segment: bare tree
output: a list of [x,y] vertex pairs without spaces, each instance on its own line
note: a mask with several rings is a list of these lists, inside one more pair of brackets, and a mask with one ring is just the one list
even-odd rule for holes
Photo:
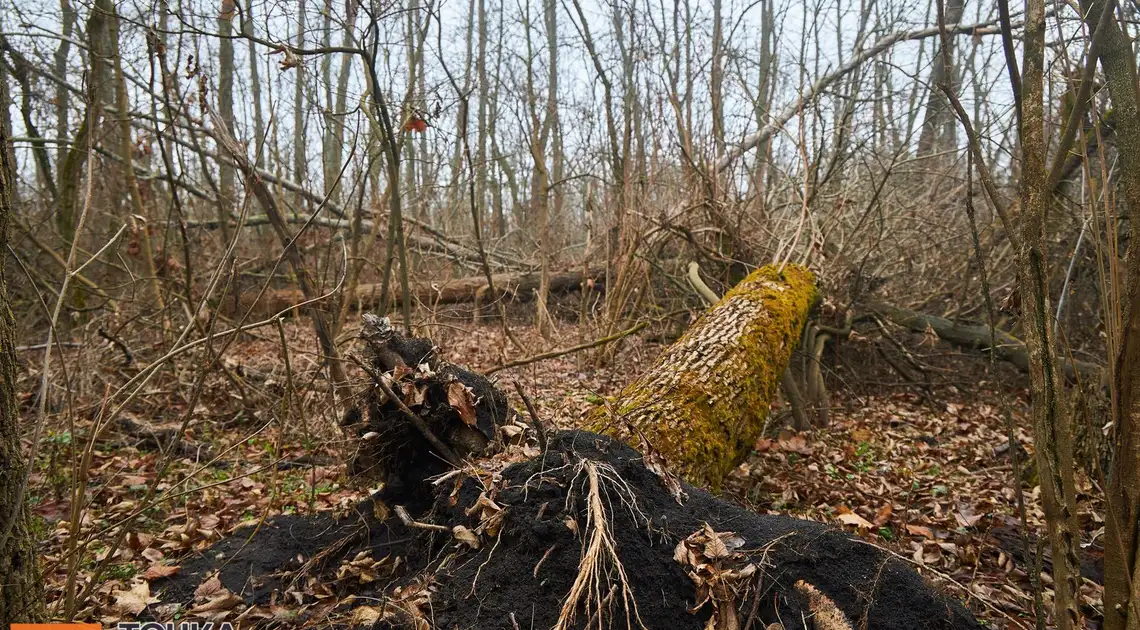
[[[1117,357],[1109,356],[1115,395],[1113,414],[1115,448],[1107,495],[1105,578],[1105,630],[1134,630],[1140,627],[1140,551],[1140,540],[1135,525],[1140,517],[1140,243],[1131,239],[1125,261],[1126,284],[1121,321],[1123,325]],[[1140,225],[1140,98],[1136,91],[1137,71],[1132,46],[1113,13],[1115,3],[1110,0],[1086,0],[1080,4],[1090,33],[1095,33],[1088,54],[1099,56],[1118,121],[1117,130],[1123,192],[1131,225]],[[1067,132],[1075,133],[1078,122],[1069,120]],[[1083,99],[1074,105],[1083,105]]]
[[[77,15],[69,0],[60,0],[61,37],[53,58],[53,72],[62,79],[67,79],[67,64],[71,48],[71,40]],[[60,83],[56,87],[55,96],[56,138],[70,137],[69,122],[70,102],[71,93],[64,84]],[[66,160],[67,148],[61,143],[57,148],[56,162],[58,170]]]
[[[217,22],[219,37],[218,84],[219,114],[230,133],[234,133],[234,49],[232,36],[235,7],[234,0],[222,0]],[[219,191],[218,218],[221,225],[223,242],[229,242],[230,236],[228,225],[230,212],[236,201],[234,186],[235,182],[234,168],[226,160],[219,164]]]
[[[956,122],[944,95],[937,89],[930,89],[917,148],[917,156],[925,156],[937,152],[944,147],[956,148]],[[951,89],[957,90],[958,82],[953,64],[954,56],[953,38],[949,38],[944,52],[936,52],[933,57],[931,67],[929,85],[934,86],[947,82],[951,85]],[[964,13],[965,0],[950,0],[946,5],[945,15],[947,24],[956,24],[960,22]]]
[[[0,625],[40,622],[45,619],[43,586],[40,575],[39,556],[35,549],[31,529],[31,512],[25,501],[24,485],[28,466],[21,448],[21,426],[16,387],[19,368],[16,352],[16,329],[4,271],[8,257],[0,258],[0,585]],[[11,200],[14,173],[8,150],[0,150],[0,249],[7,248],[13,211]],[[7,147],[9,143],[9,130],[0,125],[0,146]]]

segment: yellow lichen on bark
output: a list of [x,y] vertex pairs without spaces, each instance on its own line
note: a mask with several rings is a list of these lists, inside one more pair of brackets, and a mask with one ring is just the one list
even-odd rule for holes
[[762,431],[781,376],[797,343],[817,294],[813,274],[802,266],[788,265],[781,269],[766,265],[749,275],[697,320],[681,338],[665,350],[649,370],[623,390],[613,404],[598,408],[586,421],[589,429],[617,437],[636,447],[641,447],[641,434],[665,457],[671,468],[691,482],[718,490],[723,479],[747,454]]

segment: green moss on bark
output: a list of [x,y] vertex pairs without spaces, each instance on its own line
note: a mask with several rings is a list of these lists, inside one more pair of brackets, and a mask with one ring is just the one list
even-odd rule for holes
[[676,342],[663,352],[651,369],[624,389],[612,406],[598,409],[587,421],[590,429],[618,437],[637,447],[642,435],[665,457],[671,468],[692,482],[718,490],[724,478],[743,459],[761,433],[782,374],[797,343],[817,293],[813,274],[804,267],[789,264],[781,270],[774,266],[763,267],[750,274],[711,308]]

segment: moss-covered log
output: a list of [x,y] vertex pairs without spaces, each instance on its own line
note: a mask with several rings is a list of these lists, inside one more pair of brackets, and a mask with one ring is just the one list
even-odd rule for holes
[[742,460],[761,433],[782,374],[795,347],[817,294],[812,273],[803,267],[788,265],[781,270],[769,265],[750,274],[702,316],[679,340],[667,348],[648,371],[624,389],[613,404],[599,409],[587,420],[590,429],[615,436],[639,448],[643,436],[664,456],[672,469],[694,483],[718,489],[725,476]]

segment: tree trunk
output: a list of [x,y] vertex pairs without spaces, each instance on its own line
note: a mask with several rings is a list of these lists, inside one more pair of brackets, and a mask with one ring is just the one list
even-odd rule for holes
[[[953,123],[953,114],[945,97],[940,90],[932,87],[929,92],[926,110],[916,153],[920,157],[938,152],[943,147],[950,149],[956,146],[956,142],[952,135],[957,127]],[[947,38],[948,46],[944,55],[939,50],[935,51],[931,71],[929,85],[936,86],[949,81],[952,90],[956,90],[957,82],[954,75],[953,60],[953,38]],[[958,24],[961,20],[964,12],[965,0],[951,0],[946,4],[946,25]],[[948,58],[952,61],[949,65],[944,61]],[[942,137],[947,133],[952,134],[947,137]]]
[[[1136,90],[1137,72],[1132,46],[1113,15],[1104,23],[1099,57],[1118,122],[1116,130],[1123,191],[1132,227],[1132,234],[1126,259],[1125,311],[1122,315],[1123,333],[1115,363],[1115,448],[1107,495],[1108,511],[1105,533],[1105,630],[1135,630],[1140,627],[1140,585],[1137,523],[1140,519],[1140,241],[1136,237],[1136,226],[1140,226],[1140,101]],[[1085,0],[1080,3],[1087,25],[1095,31],[1108,2],[1101,0]]]
[[[339,163],[334,163],[331,157],[331,146],[335,139],[334,88],[332,77],[332,54],[325,54],[320,56],[320,85],[324,93],[323,108],[323,119],[324,125],[322,141],[321,161],[322,165],[322,182],[324,194],[330,197],[330,201],[339,201],[339,197],[331,187],[340,169]],[[325,0],[322,9],[321,44],[323,48],[330,48],[332,40],[332,24],[333,4],[331,0]]]
[[[66,80],[67,76],[67,62],[69,57],[74,24],[76,17],[76,12],[68,0],[60,0],[62,37],[54,54],[53,61],[53,70],[57,77]],[[55,100],[56,128],[56,138],[69,138],[68,116],[70,107],[70,91],[62,83],[56,87]],[[68,148],[61,143],[56,150],[56,169],[60,169],[68,153]]]
[[[945,318],[917,312],[881,302],[875,302],[868,305],[868,310],[916,333],[924,334],[931,330],[942,340],[960,347],[981,350],[990,350],[991,340],[991,328],[985,324],[956,322]],[[1024,342],[1001,330],[996,330],[992,334],[997,346],[993,349],[996,358],[1010,362],[1020,370],[1028,373],[1030,369],[1030,358]],[[1066,360],[1062,368],[1067,379],[1073,381],[1079,376],[1083,381],[1099,381],[1102,368],[1092,363]]]
[[552,186],[557,186],[562,174],[562,160],[558,126],[558,65],[557,6],[554,0],[546,0],[544,8],[548,55],[548,76],[546,109],[544,121],[544,141],[551,139],[552,172],[544,173],[542,210],[539,217],[539,241],[541,268],[541,278],[537,302],[540,332],[547,341],[553,340],[553,323],[547,307],[549,292],[549,270],[553,246],[551,242],[551,214],[558,215],[563,196],[552,191]]
[[[304,94],[306,77],[303,64],[294,68],[293,129],[293,166],[294,180],[304,186],[309,179],[306,175],[307,171],[307,155],[306,157]],[[295,44],[298,48],[304,48],[305,44],[306,24],[306,0],[300,0],[298,4],[298,20]],[[296,194],[294,204],[294,213],[302,210],[304,201],[302,195]]]
[[[462,142],[457,141],[452,152],[450,167],[450,188],[449,197],[442,218],[443,232],[452,233],[452,222],[463,202],[466,189],[462,182],[463,163]],[[471,90],[472,67],[475,60],[475,29],[477,18],[476,0],[469,0],[465,41],[464,74],[462,88],[465,93]],[[462,123],[460,116],[466,113],[461,111],[456,113],[456,127],[459,128]],[[481,188],[477,186],[476,198],[482,208]],[[485,90],[487,86],[480,84],[480,91]],[[479,141],[480,147],[483,139],[480,135]],[[479,162],[481,165],[483,157],[479,156]],[[480,102],[480,108],[485,106]]]
[[[26,504],[17,505],[26,473],[26,463],[20,447],[19,413],[15,388],[18,368],[15,344],[14,316],[8,300],[4,272],[6,255],[0,258],[0,586],[0,628],[18,622],[35,622],[44,620],[44,600],[38,560],[29,526],[31,516]],[[10,199],[12,179],[10,154],[5,150],[0,152],[0,250],[7,246],[12,210]],[[8,129],[0,126],[0,147],[8,147]]]
[[261,103],[261,84],[258,67],[259,59],[252,36],[254,34],[252,8],[252,2],[247,2],[242,8],[242,34],[249,38],[249,62],[251,105],[254,122],[254,138],[251,144],[255,148],[256,156],[256,166],[264,169],[266,148],[261,145],[266,141],[265,134],[265,123],[263,117]]
[[[118,130],[120,145],[120,154],[123,179],[134,215],[129,222],[135,226],[133,236],[141,246],[142,267],[145,272],[148,285],[154,301],[153,307],[159,313],[163,323],[163,330],[166,330],[165,299],[155,260],[156,254],[151,237],[152,230],[157,224],[151,217],[135,175],[133,162],[134,144],[131,128],[130,105],[120,46],[121,17],[112,7],[109,30],[113,63],[112,68],[115,74],[115,100],[118,111]],[[141,225],[137,225],[136,217],[142,217]]]
[[[477,0],[477,54],[475,58],[475,71],[478,88],[476,159],[473,168],[476,181],[476,197],[481,207],[485,207],[488,185],[488,167],[487,144],[489,101],[489,82],[487,69],[488,19],[485,0]],[[497,194],[491,229],[486,231],[497,236],[500,232],[497,220],[503,216],[501,204],[501,194]],[[496,186],[496,191],[502,191]],[[485,220],[480,224],[486,224]]]
[[[219,36],[218,95],[220,115],[230,133],[234,134],[234,46],[231,37],[233,30],[233,21],[235,10],[234,0],[222,0],[220,11],[217,21]],[[218,215],[221,222],[223,242],[229,243],[230,237],[228,226],[228,216],[235,204],[235,175],[233,167],[228,161],[221,161],[219,165],[219,194]]]
[[269,216],[271,225],[284,249],[282,256],[290,265],[305,301],[311,302],[304,308],[311,317],[322,356],[328,361],[330,381],[334,392],[340,400],[345,400],[351,395],[344,369],[343,362],[336,344],[325,305],[320,303],[314,279],[305,264],[295,242],[296,236],[289,231],[276,199],[272,194],[267,184],[257,176],[255,168],[244,152],[244,148],[229,134],[214,111],[207,110],[216,129],[218,143],[233,157],[237,167],[242,171],[253,194]]
[[[0,57],[0,105],[3,109],[0,113],[0,125],[8,129],[12,128],[11,110],[14,103],[9,82],[9,74],[6,63]],[[6,145],[0,148],[8,153],[7,158],[16,170],[15,147]]]
[[717,157],[723,154],[725,146],[724,112],[723,97],[724,69],[724,52],[722,26],[722,0],[713,0],[712,50],[711,54],[710,83],[710,101],[712,120],[712,133]]
[[[335,180],[342,165],[346,126],[345,122],[348,88],[348,83],[351,76],[351,63],[353,55],[342,53],[340,57],[341,62],[337,77],[336,97],[332,122],[332,136],[328,160],[330,168],[329,175]],[[354,2],[345,2],[345,8],[346,14],[341,47],[348,48],[354,45],[354,31],[358,5]],[[334,194],[334,202],[340,195]],[[326,182],[326,190],[330,183]]]
[[586,422],[589,429],[616,436],[643,449],[642,437],[667,459],[669,467],[691,482],[718,490],[725,477],[747,454],[763,430],[768,410],[817,294],[812,273],[802,267],[790,265],[781,270],[770,265],[753,272],[691,326],[684,336],[663,352],[653,367],[622,391],[613,404],[598,408]]
[[1023,104],[1020,134],[1022,157],[1019,271],[1018,276],[1029,360],[1035,457],[1039,474],[1043,509],[1045,513],[1054,563],[1055,605],[1054,622],[1059,630],[1081,629],[1079,563],[1076,553],[1080,543],[1075,492],[1073,457],[1070,427],[1051,318],[1045,245],[1045,216],[1051,197],[1047,184],[1047,143],[1044,130],[1045,14],[1044,0],[1030,0],[1026,2],[1023,68]]

